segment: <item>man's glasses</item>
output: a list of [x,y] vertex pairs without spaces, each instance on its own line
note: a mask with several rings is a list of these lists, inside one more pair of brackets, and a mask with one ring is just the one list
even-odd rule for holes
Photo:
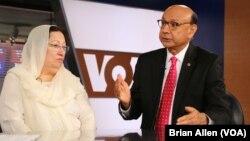
[[181,26],[181,25],[188,24],[192,24],[190,22],[182,23],[180,23],[173,21],[168,22],[162,19],[161,19],[157,20],[157,21],[160,28],[164,28],[167,24],[170,30],[174,30]]
[[60,45],[53,43],[49,43],[49,46],[55,48],[57,50],[62,49],[66,52],[69,51],[69,46],[65,45],[60,46]]

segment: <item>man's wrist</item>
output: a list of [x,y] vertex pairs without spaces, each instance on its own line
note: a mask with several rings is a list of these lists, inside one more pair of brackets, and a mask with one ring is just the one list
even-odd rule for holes
[[127,110],[129,108],[131,104],[131,100],[127,103],[122,103],[121,101],[121,107],[123,110]]

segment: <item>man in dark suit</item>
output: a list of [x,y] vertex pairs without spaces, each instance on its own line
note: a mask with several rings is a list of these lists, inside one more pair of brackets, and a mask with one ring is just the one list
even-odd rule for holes
[[155,129],[161,103],[164,84],[166,78],[168,74],[171,63],[170,58],[174,56],[177,60],[176,64],[177,78],[171,105],[169,122],[164,124],[174,124],[181,125],[185,124],[196,125],[221,124],[229,124],[231,121],[230,103],[225,92],[225,86],[223,78],[222,58],[213,53],[199,47],[193,45],[191,41],[197,30],[197,14],[191,9],[184,5],[172,5],[165,10],[162,17],[158,22],[160,27],[159,37],[161,42],[165,48],[160,49],[145,53],[139,56],[136,66],[132,87],[130,90],[127,84],[119,74],[115,83],[114,92],[119,101],[119,111],[122,117],[126,120],[137,119],[142,115],[142,120],[141,129]]

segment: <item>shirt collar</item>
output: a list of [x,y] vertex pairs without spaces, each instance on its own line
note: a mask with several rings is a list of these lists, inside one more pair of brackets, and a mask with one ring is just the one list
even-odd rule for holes
[[[176,57],[178,61],[183,62],[185,55],[189,45],[189,42],[179,53],[174,56]],[[169,62],[171,57],[173,56],[168,50],[167,48],[167,62]]]

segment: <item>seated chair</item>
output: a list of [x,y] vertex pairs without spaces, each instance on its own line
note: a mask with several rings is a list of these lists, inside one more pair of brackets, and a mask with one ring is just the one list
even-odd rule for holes
[[235,125],[244,125],[244,115],[240,102],[238,100],[231,92],[227,91],[227,93],[231,102],[232,116],[232,124]]

